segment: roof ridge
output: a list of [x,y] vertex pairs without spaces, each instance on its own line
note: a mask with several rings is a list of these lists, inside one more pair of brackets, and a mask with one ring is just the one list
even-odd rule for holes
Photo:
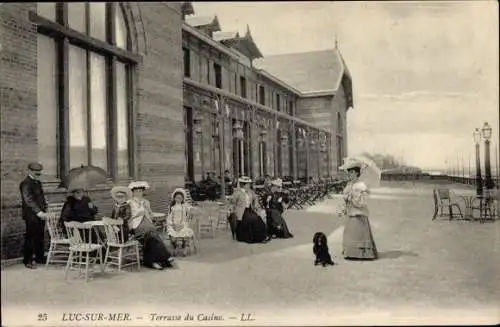
[[328,48],[328,49],[319,50],[305,51],[299,52],[285,53],[272,55],[268,55],[264,58],[274,57],[285,56],[302,54],[317,53],[322,52],[335,51],[338,49],[332,48]]

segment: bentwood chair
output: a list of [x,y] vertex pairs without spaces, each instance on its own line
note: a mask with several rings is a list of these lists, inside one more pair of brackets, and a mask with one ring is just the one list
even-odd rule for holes
[[[103,244],[92,243],[91,236],[92,227],[93,226],[73,221],[64,223],[68,235],[68,239],[70,244],[69,248],[70,252],[65,271],[65,278],[67,279],[69,270],[72,270],[78,268],[80,278],[82,273],[83,266],[85,270],[84,274],[86,283],[88,279],[89,268],[93,269],[99,258],[101,271],[104,272],[102,253]],[[95,256],[91,256],[91,254],[95,254]]]
[[58,204],[53,204],[49,205],[48,210],[48,216],[46,220],[46,224],[50,237],[50,244],[46,262],[46,269],[50,263],[66,263],[69,256],[70,252],[69,248],[70,244],[69,240],[65,236],[62,230],[59,225],[59,219],[62,211],[63,203]]
[[[433,194],[435,207],[434,214],[432,220],[434,220],[438,217],[448,216],[450,221],[454,218],[459,218],[463,219],[463,215],[459,204],[453,201],[451,193],[449,189],[434,189]],[[453,211],[454,208],[456,208],[458,212]],[[446,208],[447,212],[444,212]]]
[[[116,266],[121,273],[122,268],[133,265],[137,265],[138,270],[140,270],[140,263],[139,242],[136,240],[129,240],[125,243],[123,224],[124,223],[122,219],[113,219],[105,217],[102,219],[107,240],[106,243],[105,267]],[[129,258],[133,258],[130,262],[124,263],[125,259]],[[130,249],[131,251],[126,251]]]

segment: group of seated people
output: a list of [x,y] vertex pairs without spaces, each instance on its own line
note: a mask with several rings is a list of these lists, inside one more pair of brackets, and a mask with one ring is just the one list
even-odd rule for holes
[[[281,191],[283,181],[279,179],[272,181],[271,189],[261,199],[251,188],[252,180],[247,177],[241,177],[231,199],[233,210],[228,218],[234,238],[240,242],[253,243],[267,242],[273,238],[288,238],[293,237],[288,228],[283,216],[289,202],[287,195]],[[143,262],[145,266],[158,270],[174,267],[174,258],[168,250],[157,228],[153,222],[153,213],[149,201],[144,198],[144,193],[149,187],[149,183],[142,181],[129,183],[128,187],[122,186],[114,186],[110,192],[114,202],[110,218],[123,220],[123,242],[127,242],[132,237],[141,243],[143,250]],[[195,234],[188,224],[191,207],[184,202],[187,197],[185,189],[177,187],[172,194],[166,222],[166,230],[174,250],[182,250],[185,256],[189,241]],[[76,221],[82,223],[95,220],[98,209],[88,195],[83,187],[76,185],[69,188],[70,193],[64,204],[59,221],[59,225],[66,234],[64,222]],[[104,238],[104,234],[92,229],[91,238],[95,240]]]
[[[127,242],[131,236],[140,242],[143,248],[143,262],[145,266],[159,270],[174,267],[174,259],[168,250],[159,232],[153,222],[153,214],[149,201],[144,198],[144,191],[150,188],[147,182],[139,181],[130,183],[128,187],[116,186],[111,190],[111,195],[114,201],[111,218],[123,220],[123,241]],[[83,187],[74,186],[69,189],[70,194],[63,206],[59,222],[60,226],[65,234],[64,222],[76,221],[83,223],[94,219],[99,209],[92,202]],[[176,189],[172,195],[172,200],[167,218],[167,232],[174,248],[187,246],[182,242],[176,242],[179,238],[183,239],[193,235],[193,231],[188,227],[187,218],[187,206],[183,203],[186,196],[184,189]],[[101,233],[91,230],[92,239],[104,238]]]
[[238,185],[233,194],[231,200],[233,207],[232,212],[228,218],[233,236],[238,241],[248,243],[265,243],[269,241],[273,238],[289,238],[293,237],[283,217],[283,213],[287,208],[289,201],[288,195],[282,191],[282,179],[276,179],[271,182],[271,187],[261,198],[251,189],[252,181],[249,177],[245,177],[238,178]]

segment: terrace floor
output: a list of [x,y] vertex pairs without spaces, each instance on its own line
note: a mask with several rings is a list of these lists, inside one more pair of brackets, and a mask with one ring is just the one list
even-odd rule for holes
[[[334,214],[338,198],[330,199],[305,210],[288,212],[287,221],[296,238],[285,240],[274,240],[267,244],[250,245],[231,241],[230,232],[220,232],[215,239],[202,239],[200,254],[178,260],[178,269],[162,271],[146,270],[98,275],[87,283],[83,280],[70,278],[66,283],[62,268],[29,270],[20,265],[2,269],[2,326],[26,325],[49,326],[74,325],[67,314],[76,312],[129,313],[131,320],[125,322],[101,321],[80,321],[79,325],[159,325],[291,325],[466,324],[492,324],[500,321],[498,306],[500,298],[499,223],[431,221],[433,211],[432,184],[386,183],[382,188],[375,190],[370,201],[371,223],[381,258],[373,262],[347,262],[340,257],[344,221]],[[329,248],[338,265],[327,268],[313,266],[312,237],[315,231],[322,231],[329,235]],[[469,193],[467,187],[457,186],[456,193]],[[38,314],[47,314],[47,321],[38,321]],[[181,321],[164,320],[179,315]],[[189,312],[194,320],[184,320]],[[155,320],[161,314],[164,321]]]

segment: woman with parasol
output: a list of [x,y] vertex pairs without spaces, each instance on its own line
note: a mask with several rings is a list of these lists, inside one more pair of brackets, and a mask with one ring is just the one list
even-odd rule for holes
[[340,169],[347,170],[349,181],[343,192],[343,196],[345,203],[343,210],[343,214],[347,216],[347,218],[344,229],[343,240],[343,255],[346,260],[373,260],[378,258],[378,252],[374,240],[368,216],[369,216],[368,203],[369,190],[367,184],[360,178],[365,172],[366,176],[375,175],[375,181],[377,173],[378,167],[369,168],[372,166],[361,160],[348,160]]

